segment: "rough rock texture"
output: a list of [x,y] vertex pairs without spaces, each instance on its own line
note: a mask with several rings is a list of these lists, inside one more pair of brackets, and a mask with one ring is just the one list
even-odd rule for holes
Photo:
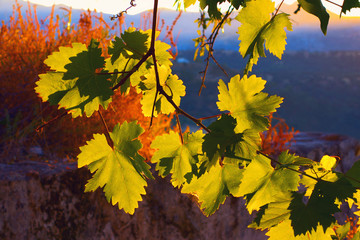
[[[22,162],[14,164],[0,164],[0,239],[123,239],[266,239],[264,233],[245,227],[250,223],[251,218],[245,209],[243,199],[228,198],[216,213],[208,218],[204,216],[190,197],[180,194],[178,190],[174,189],[167,179],[157,179],[149,183],[146,195],[133,216],[128,215],[107,203],[100,189],[93,193],[83,193],[85,182],[91,176],[87,169],[76,169],[76,164],[48,164],[36,162]],[[324,154],[342,156],[341,168],[348,169],[352,162],[359,158],[360,144],[357,140],[340,136],[317,134],[299,134],[296,142],[291,149],[304,156],[319,159]]]
[[51,165],[35,162],[24,162],[11,165],[0,163],[0,239],[264,239],[264,233],[250,229],[246,227],[250,222],[250,218],[241,199],[229,198],[216,214],[208,218],[203,215],[197,206],[189,197],[179,193],[179,191],[173,188],[167,179],[160,179],[150,182],[146,195],[133,216],[128,215],[107,203],[101,191],[97,191],[93,193],[83,193],[85,182],[91,176],[86,169],[76,169],[75,164],[61,164]]
[[295,136],[295,141],[291,146],[290,150],[298,155],[312,159],[319,162],[323,155],[337,156],[341,158],[338,166],[336,170],[343,172],[349,170],[355,161],[360,160],[360,141],[356,139],[347,136],[331,134],[301,132]]

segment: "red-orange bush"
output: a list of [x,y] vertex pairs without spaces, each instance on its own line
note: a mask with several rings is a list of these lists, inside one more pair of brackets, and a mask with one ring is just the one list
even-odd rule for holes
[[[80,42],[88,44],[92,38],[98,39],[104,51],[103,56],[107,56],[107,48],[115,32],[118,34],[123,30],[124,18],[119,18],[110,25],[100,16],[95,12],[87,11],[82,13],[79,22],[75,24],[71,22],[71,9],[64,9],[67,13],[68,19],[60,20],[53,7],[50,15],[45,19],[39,21],[36,11],[36,7],[29,4],[24,16],[21,6],[17,2],[13,7],[13,13],[8,23],[2,22],[0,30],[0,78],[1,84],[0,93],[1,97],[0,106],[2,110],[0,114],[1,123],[5,130],[0,130],[2,155],[7,156],[22,152],[31,146],[40,146],[48,153],[54,153],[62,158],[69,155],[70,159],[78,153],[78,148],[91,138],[93,132],[104,132],[103,126],[96,115],[90,118],[85,117],[73,119],[68,115],[48,125],[38,133],[34,131],[36,127],[60,114],[63,110],[58,111],[56,106],[50,106],[46,103],[43,103],[35,93],[34,88],[39,74],[47,71],[47,66],[42,63],[50,53],[57,50],[58,46],[68,46],[73,42]],[[148,130],[140,137],[144,145],[142,152],[148,159],[151,155],[150,144],[155,135],[168,131],[172,116],[160,116],[154,120],[152,128],[148,131],[150,118],[142,116],[140,102],[141,96],[132,90],[129,95],[124,98],[120,94],[116,94],[108,112],[102,111],[111,130],[113,125],[117,122],[137,120],[143,128]]]
[[[269,117],[270,124],[269,129],[265,132],[264,132],[260,135],[262,140],[262,151],[267,154],[272,155],[276,155],[284,151],[290,147],[291,143],[294,139],[295,134],[296,134],[300,131],[295,131],[294,128],[291,128],[286,124],[284,119],[278,118],[274,118],[272,113]],[[273,120],[277,121],[275,124]]]

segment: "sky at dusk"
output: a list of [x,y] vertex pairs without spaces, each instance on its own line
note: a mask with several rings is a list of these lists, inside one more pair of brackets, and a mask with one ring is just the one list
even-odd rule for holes
[[[71,6],[76,9],[89,9],[91,10],[96,9],[96,10],[104,13],[115,14],[119,12],[126,9],[130,4],[130,0],[67,0],[30,0],[30,2],[41,5],[47,6],[51,6],[54,4],[63,4],[67,6]],[[153,1],[149,0],[135,0],[136,7],[132,8],[128,10],[128,14],[137,14],[141,12],[153,8]],[[174,0],[159,0],[159,7],[173,9],[175,9],[174,4]],[[323,0],[324,6],[329,10],[339,15],[341,8],[333,4]],[[347,16],[360,16],[360,9],[358,8],[347,14]],[[198,12],[198,6],[192,6],[186,10],[191,11]],[[343,0],[333,0],[331,1],[342,6]],[[284,3],[291,4],[295,2],[295,0],[285,0]],[[278,4],[282,1],[276,0],[276,4]],[[222,8],[227,9],[226,3]]]

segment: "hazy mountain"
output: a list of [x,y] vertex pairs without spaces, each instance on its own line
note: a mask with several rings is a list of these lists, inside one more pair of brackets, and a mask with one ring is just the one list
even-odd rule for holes
[[[360,50],[360,45],[357,43],[360,36],[360,18],[349,18],[343,17],[339,20],[339,16],[330,12],[330,22],[327,36],[325,37],[320,30],[320,24],[317,18],[302,10],[297,14],[292,14],[291,18],[294,30],[293,32],[288,32],[288,43],[286,49],[292,51],[299,51],[303,50],[312,51],[356,50]],[[197,25],[193,22],[199,17],[199,13],[193,13],[183,12],[174,29],[173,33],[177,40],[179,49],[188,49],[194,47],[193,38],[197,37]],[[237,36],[234,36],[240,24],[235,20],[231,26],[226,26],[224,33],[219,36],[215,46],[217,49],[234,50],[238,49],[238,44]],[[0,0],[0,20],[7,21],[12,13],[12,6],[16,0]],[[171,25],[179,13],[172,10],[160,9],[160,19],[164,19],[165,25]],[[133,23],[137,28],[142,23],[141,18],[141,14],[136,15],[127,15],[125,22],[128,27]],[[47,17],[51,11],[51,7],[37,6],[38,19],[43,19]],[[55,13],[61,18],[67,18],[67,12],[61,8],[69,8],[58,4],[55,9]],[[288,5],[283,4],[281,10],[288,13],[294,12],[297,8],[297,4]],[[77,22],[79,18],[80,14],[83,10],[72,9],[72,22]],[[17,1],[23,6],[22,9],[25,12],[28,3],[23,1]],[[105,20],[110,22],[110,14],[103,14]]]

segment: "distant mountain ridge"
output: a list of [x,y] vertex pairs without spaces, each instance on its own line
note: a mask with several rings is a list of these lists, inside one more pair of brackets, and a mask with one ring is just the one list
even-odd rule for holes
[[[288,32],[288,43],[286,49],[289,51],[323,51],[360,50],[360,45],[358,41],[360,37],[360,17],[356,18],[347,18],[343,17],[339,20],[339,16],[330,12],[330,20],[328,32],[326,37],[321,33],[318,19],[302,10],[297,14],[292,14],[291,19],[293,23],[294,32]],[[199,17],[198,13],[183,12],[175,27],[173,32],[175,37],[178,36],[177,40],[179,49],[189,49],[194,47],[193,38],[197,37],[197,25],[193,22]],[[223,34],[219,35],[215,47],[219,49],[232,50],[237,51],[239,43],[235,34],[240,24],[234,20],[231,26],[226,26]],[[0,0],[0,20],[7,21],[12,13],[12,5],[15,4],[15,0]],[[160,9],[160,19],[164,19],[166,25],[171,25],[178,14],[176,11],[165,9]],[[125,20],[127,27],[133,22],[135,26],[140,26],[141,14],[136,15],[127,15]],[[37,6],[38,18],[43,19],[48,16],[51,11],[51,7]],[[290,5],[283,4],[281,11],[292,13],[297,9],[297,3]],[[77,22],[81,13],[84,10],[72,9],[72,22]],[[61,9],[62,7],[69,8],[63,5],[56,5],[55,12],[61,17],[66,17],[66,11]],[[24,15],[28,3],[24,1],[19,0],[18,3],[23,6],[22,8]],[[103,14],[105,20],[110,21],[110,14]]]

